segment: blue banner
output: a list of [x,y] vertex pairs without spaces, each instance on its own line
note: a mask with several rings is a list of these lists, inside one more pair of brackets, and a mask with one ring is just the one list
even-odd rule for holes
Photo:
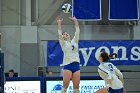
[[139,11],[138,4],[138,0],[109,0],[109,20],[123,20],[121,21],[128,20],[139,20]]
[[73,0],[73,6],[72,4],[73,9],[72,14],[74,16],[79,20],[83,20],[86,21],[93,20],[91,21],[96,20],[101,20],[101,0]]
[[[115,59],[110,59],[110,63],[111,62],[115,65],[140,65],[140,40],[129,41],[129,40],[127,41],[79,41],[79,50],[80,62],[81,66],[97,66],[99,65],[98,58],[100,51],[104,50],[110,54],[115,53],[119,54],[117,55],[119,56]],[[60,66],[62,64],[63,58],[63,53],[60,46],[58,41],[48,41],[47,50],[47,65],[50,66]]]

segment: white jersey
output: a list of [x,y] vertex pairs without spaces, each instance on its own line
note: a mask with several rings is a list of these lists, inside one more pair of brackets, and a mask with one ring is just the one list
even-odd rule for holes
[[58,33],[59,37],[59,42],[61,46],[62,50],[64,54],[63,62],[62,66],[67,65],[71,63],[77,61],[75,62],[80,62],[79,56],[78,45],[80,31],[79,27],[76,27],[76,30],[74,38],[70,41],[65,41],[63,38],[62,33],[59,32],[63,32],[61,31],[57,31],[60,33]]
[[116,66],[115,67],[112,63],[108,62],[103,62],[105,63],[101,63],[98,67],[98,70],[99,74],[101,77],[101,78],[105,80],[105,83],[107,79],[111,79],[111,82],[110,87],[113,89],[118,89],[123,88],[123,84],[119,78],[123,78],[123,76],[121,72],[119,72],[121,71],[117,69]]

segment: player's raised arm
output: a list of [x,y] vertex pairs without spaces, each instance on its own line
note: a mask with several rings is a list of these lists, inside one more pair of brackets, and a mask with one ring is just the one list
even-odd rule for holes
[[63,19],[61,17],[57,17],[58,30],[59,41],[61,46],[64,44],[64,41],[62,33],[62,23]]
[[74,38],[74,39],[77,43],[79,40],[80,29],[79,28],[79,24],[76,18],[77,17],[68,17],[74,22],[76,30]]

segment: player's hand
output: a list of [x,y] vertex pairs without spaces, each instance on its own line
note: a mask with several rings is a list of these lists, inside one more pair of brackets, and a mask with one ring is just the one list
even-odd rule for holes
[[95,92],[96,93],[109,93],[107,89],[105,88],[107,87],[100,89]]
[[69,19],[75,22],[76,21],[77,21],[76,17],[75,16],[73,17],[69,17]]
[[59,16],[57,18],[57,22],[60,23],[64,20]]
[[106,86],[105,89],[108,90],[109,90],[109,86]]
[[126,93],[126,91],[124,87],[123,89],[123,93]]

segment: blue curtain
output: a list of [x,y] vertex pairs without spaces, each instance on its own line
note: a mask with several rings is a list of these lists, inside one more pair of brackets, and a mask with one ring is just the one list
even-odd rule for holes
[[73,10],[72,15],[76,17],[77,19],[87,21],[85,20],[89,21],[87,20],[95,21],[93,20],[97,21],[95,20],[101,20],[101,0],[73,0]]
[[139,18],[139,13],[138,4],[138,0],[109,0],[109,20],[123,20],[121,21],[126,20],[138,20]]

